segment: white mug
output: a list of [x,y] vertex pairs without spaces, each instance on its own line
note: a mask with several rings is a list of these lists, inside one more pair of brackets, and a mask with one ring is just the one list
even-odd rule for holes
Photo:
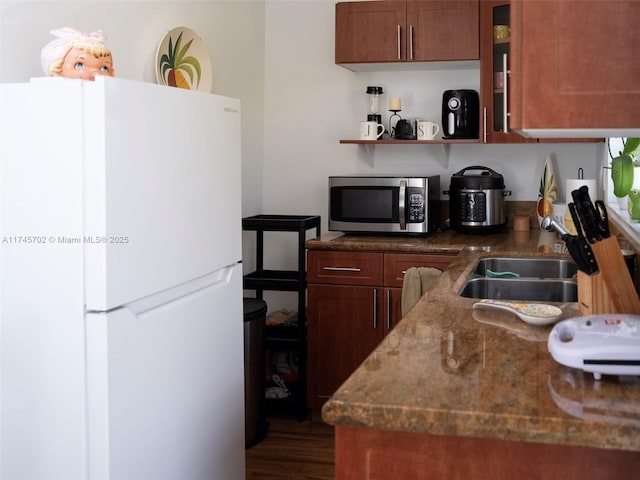
[[440,129],[438,124],[434,122],[428,121],[419,121],[417,125],[417,140],[433,140],[438,133]]
[[381,137],[385,129],[384,125],[378,123],[374,121],[360,121],[360,140],[376,140]]

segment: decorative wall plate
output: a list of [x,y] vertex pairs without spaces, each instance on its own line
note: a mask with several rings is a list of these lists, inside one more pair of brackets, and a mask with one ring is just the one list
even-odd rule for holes
[[552,160],[550,156],[546,155],[544,160],[543,171],[540,181],[539,191],[537,205],[538,224],[540,225],[544,217],[553,213],[553,203],[556,199],[557,193],[557,188],[555,178],[555,173]]
[[156,55],[156,79],[159,84],[210,93],[212,86],[212,63],[207,50],[201,38],[191,29],[184,27],[174,27],[164,36],[158,47]]

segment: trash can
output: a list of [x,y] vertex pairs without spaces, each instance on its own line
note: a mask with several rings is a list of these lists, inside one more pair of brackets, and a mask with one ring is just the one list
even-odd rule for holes
[[265,332],[267,305],[263,300],[254,298],[243,298],[244,330],[244,362],[245,372],[244,376],[245,394],[245,448],[247,449],[262,441],[268,432],[268,423],[266,419],[265,396]]

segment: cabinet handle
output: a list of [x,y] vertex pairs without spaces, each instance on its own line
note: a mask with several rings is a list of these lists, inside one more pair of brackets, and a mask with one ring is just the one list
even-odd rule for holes
[[413,28],[411,24],[409,27],[409,46],[410,56],[410,60],[413,60]]
[[323,266],[323,270],[332,271],[336,271],[355,272],[361,272],[362,270],[361,268],[351,267],[329,267],[325,266],[324,268]]
[[387,330],[390,331],[391,329],[391,316],[392,312],[391,297],[391,291],[389,288],[387,291]]
[[483,109],[483,143],[487,144],[487,109],[485,106]]
[[377,301],[377,289],[374,289],[373,292],[373,330],[377,329]]
[[503,74],[504,82],[503,105],[503,122],[504,120],[503,129],[503,133],[508,133],[508,115],[509,117],[508,108],[508,60],[508,54],[504,53],[503,56]]
[[398,24],[397,27],[397,56],[398,60],[401,60],[401,25]]

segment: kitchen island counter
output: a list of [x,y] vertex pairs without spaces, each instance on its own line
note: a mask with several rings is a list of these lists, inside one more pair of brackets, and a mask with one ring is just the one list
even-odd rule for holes
[[[403,443],[397,434],[409,434],[410,444],[419,445],[418,439],[475,439],[488,445],[492,442],[565,447],[622,454],[636,466],[640,466],[640,382],[638,377],[604,377],[602,381],[595,381],[592,375],[555,363],[547,349],[547,338],[552,326],[538,327],[527,325],[511,314],[492,310],[472,310],[474,299],[461,297],[457,294],[480,257],[501,255],[518,256],[549,255],[549,233],[532,230],[524,236],[512,231],[494,235],[464,235],[445,233],[425,237],[329,236],[306,242],[309,249],[368,251],[380,250],[419,253],[449,253],[459,251],[458,258],[436,281],[414,307],[325,404],[322,411],[323,421],[336,426],[337,473],[342,459],[340,438],[353,442],[359,435],[382,434],[376,441]],[[558,304],[563,310],[563,318],[578,316],[577,303]]]

